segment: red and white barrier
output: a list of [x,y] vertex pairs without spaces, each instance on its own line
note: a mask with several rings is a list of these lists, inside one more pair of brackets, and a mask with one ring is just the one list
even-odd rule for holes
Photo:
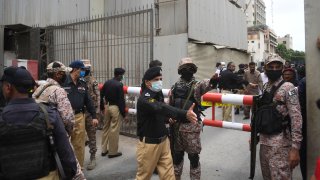
[[218,120],[212,120],[204,119],[203,122],[204,125],[216,127],[231,129],[237,130],[250,132],[251,131],[251,127],[250,124],[246,124],[230,122]]
[[207,93],[203,95],[201,99],[203,101],[209,101],[215,103],[233,104],[236,105],[252,105],[253,103],[253,96],[251,95],[230,94],[213,93]]

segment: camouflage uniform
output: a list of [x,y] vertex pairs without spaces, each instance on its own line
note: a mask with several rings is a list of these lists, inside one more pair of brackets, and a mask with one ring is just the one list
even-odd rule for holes
[[[291,83],[286,82],[277,90],[274,96],[273,101],[279,101],[281,105],[277,105],[277,109],[284,117],[289,114],[291,121],[291,131],[289,127],[279,134],[273,135],[260,134],[260,159],[261,167],[263,178],[267,180],[272,179],[291,179],[292,173],[289,163],[289,153],[292,148],[299,150],[302,137],[302,120],[297,90],[295,88]],[[263,89],[269,92],[274,84],[276,86],[284,79],[280,78],[271,85],[269,81]]]
[[[89,140],[89,144],[88,145],[90,149],[91,159],[95,158],[95,155],[97,151],[96,140],[96,129],[92,124],[92,117],[89,112],[86,111],[85,116],[85,126],[87,134]],[[88,87],[88,91],[93,101],[94,105],[96,109],[96,113],[99,114],[100,108],[100,93],[98,85],[98,83],[95,78],[91,75],[88,75],[84,77]]]
[[[35,98],[37,102],[42,102],[49,103],[55,105],[62,119],[66,129],[70,136],[75,123],[75,117],[69,99],[68,99],[66,91],[62,88],[61,87],[58,82],[53,79],[49,78],[48,78],[46,83],[43,84],[38,87],[35,91],[33,95],[33,98]],[[81,167],[77,159],[77,170],[76,174],[73,179],[74,180],[85,180],[85,177],[81,169]],[[45,87],[45,90],[41,93],[42,89],[44,89]],[[48,84],[53,84],[49,87]]]
[[[74,114],[69,112],[73,112],[69,99],[68,99],[66,91],[59,85],[59,83],[54,80],[50,78],[48,78],[46,83],[43,84],[39,86],[36,90],[33,95],[33,98],[35,98],[37,102],[41,102],[50,103],[56,106],[57,109],[59,113],[60,114],[66,129],[69,134],[70,134],[74,126],[75,120]],[[46,88],[42,93],[41,92],[43,88]],[[49,87],[48,84],[52,84]],[[40,96],[37,99],[36,96]]]
[[[190,177],[192,180],[196,179],[200,179],[201,175],[201,168],[199,160],[199,155],[201,151],[200,133],[202,129],[202,125],[203,124],[199,123],[195,125],[191,123],[178,123],[180,124],[175,124],[176,128],[174,134],[175,134],[174,151],[174,165],[175,177],[180,178],[183,170],[183,166],[184,160],[183,162],[184,151],[188,153],[188,157],[190,161]],[[204,80],[200,82],[196,82],[194,88],[194,92],[190,99],[191,101],[194,100],[199,105],[201,102],[201,96],[213,88],[210,85],[209,80]],[[182,88],[186,87],[189,89],[191,88],[194,81],[194,78],[188,82],[180,78],[180,80],[175,84],[174,88]],[[175,89],[172,89],[173,93],[173,97]],[[198,115],[199,121],[200,119],[200,115]]]

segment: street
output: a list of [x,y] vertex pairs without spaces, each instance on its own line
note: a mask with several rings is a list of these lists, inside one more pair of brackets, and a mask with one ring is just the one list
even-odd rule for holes
[[[245,180],[249,178],[250,162],[250,154],[248,141],[250,136],[249,132],[241,131],[205,126],[201,135],[202,151],[200,155],[200,159],[202,172],[201,179],[206,180]],[[90,171],[85,170],[85,174],[88,180],[134,180],[137,167],[135,152],[138,139],[124,136],[120,136],[120,151],[124,154],[121,157],[110,159],[107,156],[103,158],[100,154],[101,131],[97,131],[97,141],[98,145],[97,160],[97,166],[94,170]],[[189,179],[189,161],[186,154],[183,162],[185,162],[183,176],[182,174],[182,179]],[[262,180],[259,158],[259,154],[257,149],[257,159],[256,174],[254,179],[258,180]],[[250,120],[242,120],[243,116],[243,110],[240,114],[235,116],[236,122],[243,123],[250,123]],[[293,180],[301,180],[300,170],[298,166],[294,171]],[[221,116],[221,109],[216,107],[216,116],[219,120]],[[211,118],[211,110],[210,108],[205,111],[206,118]],[[89,160],[88,148],[86,148],[86,159],[85,164],[87,164]],[[151,180],[157,180],[159,179],[157,175],[153,175]]]

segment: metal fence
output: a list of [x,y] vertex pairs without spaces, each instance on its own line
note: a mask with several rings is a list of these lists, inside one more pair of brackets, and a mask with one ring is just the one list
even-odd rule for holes
[[100,83],[113,77],[113,69],[116,67],[123,67],[126,71],[124,84],[131,86],[139,86],[144,72],[147,69],[149,61],[153,59],[153,9],[147,9],[138,11],[121,14],[115,14],[103,17],[101,16],[96,16],[93,18],[82,19],[71,22],[60,23],[48,26],[46,30],[47,58],[47,62],[51,62],[57,60],[62,62],[67,65],[72,61],[78,59],[90,59],[93,69],[94,75]]
[[[62,62],[67,65],[74,60],[79,59],[91,59],[92,71],[98,82],[102,83],[113,77],[113,69],[120,66],[126,70],[124,84],[130,86],[140,86],[143,74],[148,67],[150,60],[153,60],[153,9],[146,9],[133,12],[129,12],[122,14],[115,14],[104,16],[97,16],[93,18],[82,19],[71,22],[60,23],[51,25],[46,28],[45,37],[47,63],[57,60]],[[128,135],[135,136],[137,123],[135,115],[128,115],[128,121],[123,122],[121,128],[121,133]],[[126,96],[127,107],[134,108],[135,104],[135,97],[131,96]]]

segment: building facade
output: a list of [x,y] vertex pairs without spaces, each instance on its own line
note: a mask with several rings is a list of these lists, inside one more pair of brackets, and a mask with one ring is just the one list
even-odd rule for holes
[[285,45],[287,49],[292,49],[292,43],[293,45],[292,36],[289,34],[287,34],[283,37],[278,37],[277,41],[278,41],[279,44],[281,44]]
[[251,61],[255,62],[258,64],[259,64],[264,61],[267,55],[267,54],[265,51],[265,46],[264,31],[263,26],[256,26],[248,28],[248,52],[250,53],[251,57]]
[[266,25],[266,13],[265,8],[266,8],[265,4],[263,0],[246,0],[245,10],[247,18],[247,27],[263,25]]
[[268,54],[275,54],[276,52],[276,48],[278,44],[277,40],[277,36],[273,30],[269,28],[268,28],[264,30],[265,48],[265,52]]

